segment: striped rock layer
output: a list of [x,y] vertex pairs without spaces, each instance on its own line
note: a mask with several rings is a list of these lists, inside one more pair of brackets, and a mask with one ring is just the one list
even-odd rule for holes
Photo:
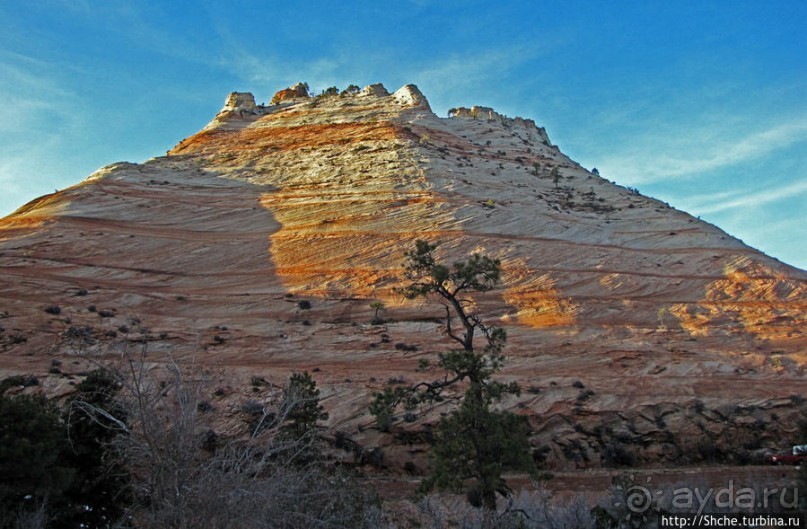
[[[290,371],[313,370],[330,414],[329,425],[365,448],[383,448],[387,466],[421,465],[425,446],[416,434],[438,417],[439,407],[400,427],[413,433],[407,440],[375,430],[366,408],[371,395],[392,379],[412,382],[429,375],[416,372],[417,362],[451,346],[440,320],[444,313],[441,305],[403,300],[394,290],[401,282],[403,256],[417,238],[439,242],[438,256],[451,263],[479,250],[502,261],[502,287],[473,299],[483,320],[505,326],[508,333],[507,364],[500,377],[520,382],[524,392],[503,405],[530,417],[537,457],[550,466],[611,464],[628,452],[639,462],[695,461],[705,445],[722,458],[753,457],[794,437],[803,404],[807,355],[807,273],[766,256],[710,224],[591,173],[563,154],[532,120],[505,117],[486,107],[452,108],[449,118],[437,118],[418,89],[410,84],[391,94],[379,84],[341,95],[309,97],[300,84],[277,94],[272,105],[256,105],[251,93],[233,93],[210,124],[163,155],[140,164],[121,162],[105,167],[73,187],[33,201],[0,221],[0,374],[34,373],[55,394],[68,391],[70,381],[98,361],[114,360],[123,352],[142,349],[155,365],[169,357],[205,366],[213,384],[230,388],[217,409],[234,411],[239,398],[255,397],[249,381],[259,376],[280,385]],[[372,323],[377,310],[384,324]]]

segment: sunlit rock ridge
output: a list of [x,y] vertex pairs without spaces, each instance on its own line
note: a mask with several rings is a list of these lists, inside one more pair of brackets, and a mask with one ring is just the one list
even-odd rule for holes
[[[406,301],[394,292],[402,276],[403,253],[419,238],[440,243],[438,255],[451,263],[478,250],[502,260],[502,287],[475,299],[484,320],[505,326],[509,336],[504,379],[519,381],[525,393],[504,405],[531,417],[537,454],[550,467],[613,464],[608,458],[626,451],[647,464],[696,459],[697,447],[707,445],[723,457],[756,457],[795,435],[795,420],[804,409],[807,313],[807,274],[758,252],[714,226],[605,179],[568,158],[531,119],[509,118],[485,106],[456,107],[443,119],[433,113],[426,97],[412,84],[391,93],[381,84],[312,97],[302,82],[259,104],[251,93],[233,92],[210,124],[163,155],[139,164],[121,162],[104,167],[73,187],[35,200],[0,221],[0,376],[33,372],[52,393],[66,392],[70,379],[95,363],[136,347],[147,347],[149,360],[158,363],[170,356],[215,369],[215,383],[232,389],[215,405],[222,410],[253,394],[248,381],[256,375],[280,384],[290,371],[311,370],[323,392],[331,426],[367,449],[384,447],[384,466],[422,465],[424,445],[377,432],[366,409],[371,395],[392,379],[418,380],[417,362],[451,346],[438,319],[444,314],[441,306]],[[439,416],[440,407],[405,426],[416,433]],[[375,300],[383,302],[383,325],[372,324]]]

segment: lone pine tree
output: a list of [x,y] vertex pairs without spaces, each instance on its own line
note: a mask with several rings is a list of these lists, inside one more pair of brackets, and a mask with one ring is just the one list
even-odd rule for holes
[[284,456],[289,459],[289,463],[304,464],[319,458],[319,421],[328,420],[328,414],[320,404],[320,390],[316,387],[316,383],[307,371],[302,373],[293,373],[284,389],[280,412],[282,420],[279,430],[279,440]]
[[[501,273],[501,261],[476,253],[450,267],[440,263],[435,256],[437,245],[418,239],[414,249],[406,253],[405,274],[406,284],[398,290],[408,299],[423,297],[439,301],[445,308],[444,324],[447,336],[462,347],[440,353],[437,368],[443,372],[440,378],[407,386],[389,387],[375,396],[370,408],[382,430],[390,430],[397,410],[401,406],[410,411],[422,404],[440,402],[448,389],[460,386],[466,388],[458,406],[440,421],[435,433],[430,459],[430,476],[422,482],[421,491],[426,492],[434,488],[462,492],[466,479],[474,482],[466,493],[470,504],[496,510],[496,493],[507,497],[511,492],[502,476],[506,470],[535,471],[528,440],[529,428],[524,418],[507,411],[493,409],[505,395],[521,393],[516,383],[504,384],[493,380],[493,376],[504,364],[503,348],[506,342],[506,332],[499,327],[485,324],[473,309],[475,305],[468,294],[489,291],[499,284]],[[479,335],[485,339],[480,351],[474,340]]]

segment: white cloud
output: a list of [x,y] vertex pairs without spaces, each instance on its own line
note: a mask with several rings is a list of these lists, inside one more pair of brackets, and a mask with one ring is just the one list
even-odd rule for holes
[[665,131],[663,136],[639,136],[640,151],[632,153],[616,154],[604,157],[599,164],[610,174],[618,175],[621,180],[634,185],[652,183],[675,178],[692,178],[707,172],[714,171],[763,158],[777,151],[807,140],[807,117],[804,116],[772,125],[762,130],[739,135],[736,131],[719,125],[697,129],[688,129],[682,125]]
[[740,208],[747,210],[751,208],[758,208],[785,199],[792,199],[801,195],[807,193],[807,177],[791,184],[780,187],[757,189],[745,189],[740,191],[719,193],[710,195],[695,197],[691,200],[687,200],[695,211],[702,214],[710,214]]
[[714,223],[731,234],[740,238],[747,244],[789,264],[807,270],[807,250],[802,235],[806,220],[804,214],[798,214],[783,216],[777,213],[775,206],[771,203],[768,207],[764,206],[751,210],[740,207],[732,209],[727,209],[708,215],[708,220]]
[[217,39],[221,46],[217,65],[228,70],[239,78],[268,90],[276,90],[298,81],[307,81],[313,92],[334,85],[342,88],[348,84],[383,82],[388,90],[394,91],[407,83],[417,84],[435,109],[446,110],[450,106],[461,104],[485,104],[484,101],[463,102],[469,95],[497,95],[502,98],[501,84],[503,78],[520,66],[551,50],[558,43],[556,38],[545,41],[511,42],[453,53],[434,53],[425,49],[425,56],[395,42],[383,42],[368,46],[367,42],[342,41],[338,47],[324,47],[318,55],[303,59],[284,56],[271,48],[261,49],[246,41],[231,20],[211,16]]
[[0,65],[4,73],[0,80],[0,92],[3,97],[3,107],[19,105],[24,105],[30,108],[58,109],[60,100],[73,96],[57,81],[58,69],[56,65],[31,57],[12,52],[0,51]]
[[[229,58],[221,65],[230,69],[237,76],[251,84],[257,84],[260,88],[268,90],[279,90],[298,82],[307,82],[313,94],[332,85],[345,86],[355,81],[346,79],[346,67],[342,66],[351,63],[335,58],[321,58],[292,65],[271,56],[259,56],[239,47],[232,47],[229,51]],[[260,99],[260,94],[256,94]]]

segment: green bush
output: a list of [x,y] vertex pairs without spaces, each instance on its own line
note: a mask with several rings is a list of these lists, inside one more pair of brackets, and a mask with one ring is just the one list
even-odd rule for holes
[[[114,438],[121,433],[126,415],[116,405],[117,383],[110,373],[100,370],[89,373],[62,410],[41,396],[22,395],[14,397],[0,396],[0,528],[15,527],[20,521],[44,518],[52,529],[93,528],[107,527],[120,518],[128,504],[127,473],[118,463],[111,445]],[[26,376],[11,380],[12,384],[26,385]]]
[[14,397],[0,396],[0,528],[13,527],[14,520],[22,512],[33,511],[43,504],[59,505],[65,502],[64,494],[75,476],[75,470],[64,464],[62,456],[66,433],[57,408],[42,397],[22,395]]

